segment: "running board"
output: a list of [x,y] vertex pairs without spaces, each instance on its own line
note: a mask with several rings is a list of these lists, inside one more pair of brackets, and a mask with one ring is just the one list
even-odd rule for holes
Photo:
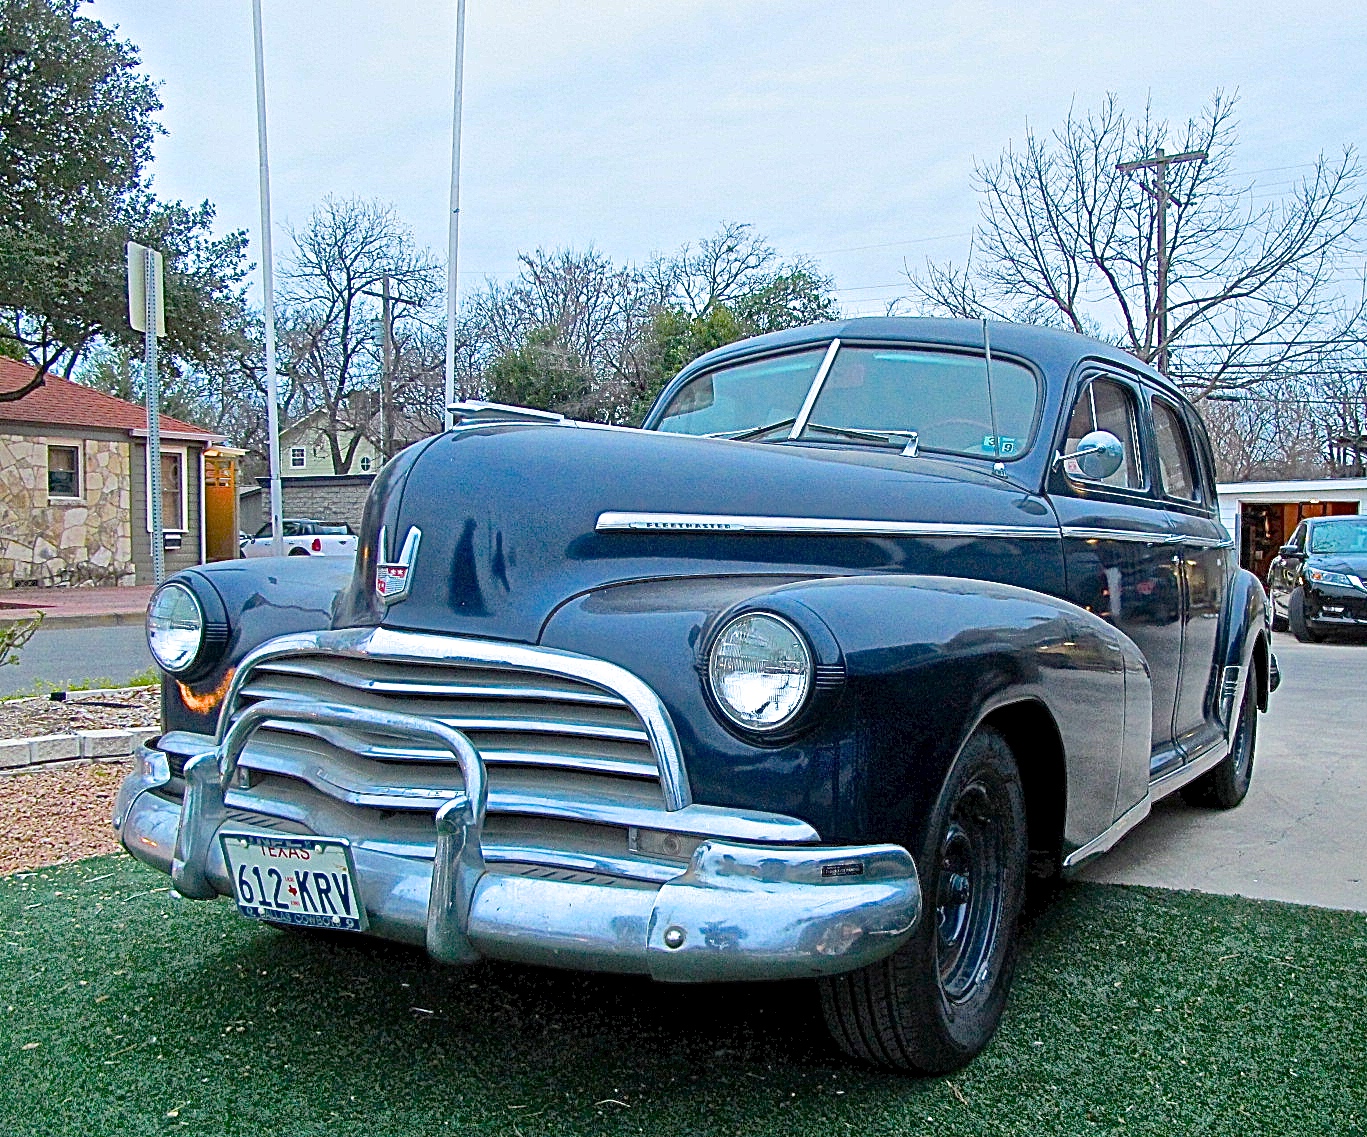
[[1140,801],[1128,809],[1099,835],[1064,858],[1062,867],[1067,872],[1108,851],[1130,831],[1147,817],[1155,803],[1214,768],[1228,753],[1228,742],[1220,741],[1193,760],[1153,781]]

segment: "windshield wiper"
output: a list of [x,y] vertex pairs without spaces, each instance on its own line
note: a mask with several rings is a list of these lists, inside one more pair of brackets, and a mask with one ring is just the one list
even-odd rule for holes
[[721,438],[733,440],[752,440],[772,431],[791,426],[795,421],[795,417],[790,417],[779,421],[761,426],[728,431],[709,432],[701,436],[711,438]]
[[823,431],[840,437],[901,445],[905,456],[916,456],[919,443],[919,432],[910,430],[882,430],[842,427],[814,423],[808,422],[806,430]]

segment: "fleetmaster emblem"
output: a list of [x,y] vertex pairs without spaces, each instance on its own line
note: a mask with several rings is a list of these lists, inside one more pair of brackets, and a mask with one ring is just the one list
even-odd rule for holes
[[407,533],[401,550],[396,561],[388,561],[384,559],[388,554],[387,532],[382,527],[378,536],[378,558],[375,579],[375,592],[381,603],[391,604],[402,599],[407,595],[411,582],[411,577],[421,537],[421,529],[412,526]]

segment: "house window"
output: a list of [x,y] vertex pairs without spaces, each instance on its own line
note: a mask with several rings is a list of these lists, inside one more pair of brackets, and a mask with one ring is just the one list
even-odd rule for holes
[[359,467],[362,472],[369,472],[372,467],[372,459],[368,456],[362,456],[359,460]]
[[162,482],[161,486],[163,527],[169,529],[184,529],[184,454],[174,452],[161,454]]
[[76,498],[80,497],[81,451],[79,446],[53,445],[48,447],[48,494],[52,497]]
[[306,464],[306,451],[305,447],[291,447],[289,455],[290,468],[299,469],[305,468]]

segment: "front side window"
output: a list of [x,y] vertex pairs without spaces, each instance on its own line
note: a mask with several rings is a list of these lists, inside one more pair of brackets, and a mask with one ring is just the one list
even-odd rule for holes
[[725,437],[785,437],[795,420],[827,351],[823,348],[724,367],[696,377],[684,385],[669,402],[656,428],[666,432]]
[[1120,440],[1124,449],[1124,460],[1118,469],[1099,483],[1120,488],[1138,489],[1143,486],[1134,398],[1127,388],[1112,380],[1098,378],[1088,381],[1080,396],[1070,419],[1063,453],[1066,457],[1062,467],[1073,481],[1088,482],[1076,461],[1069,461],[1066,456],[1076,450],[1084,437],[1096,430],[1107,431]]
[[76,498],[80,496],[80,448],[76,446],[54,445],[48,447],[48,495],[54,497]]
[[1185,429],[1173,408],[1155,399],[1153,403],[1153,412],[1159,470],[1163,490],[1168,496],[1187,501],[1199,500],[1200,495],[1194,476],[1191,452]]
[[1319,522],[1310,529],[1310,553],[1362,554],[1367,553],[1367,518],[1353,518]]

